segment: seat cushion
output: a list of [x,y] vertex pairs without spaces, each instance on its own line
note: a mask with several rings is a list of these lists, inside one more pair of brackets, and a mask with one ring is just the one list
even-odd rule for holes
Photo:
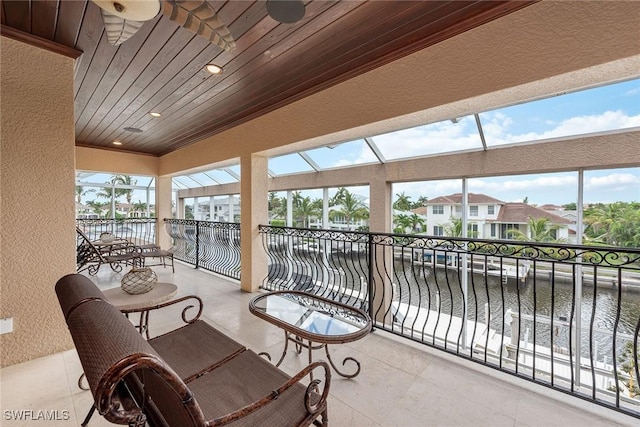
[[[291,378],[266,360],[250,350],[249,349],[210,372],[194,380],[188,385],[197,400],[206,419],[210,420],[227,414],[259,400],[278,388]],[[304,402],[306,386],[298,382],[283,393],[276,399],[257,411],[231,424],[235,426],[296,426],[302,424],[309,424],[308,414]]]
[[168,365],[172,367],[183,381],[187,383],[197,376],[214,368],[245,350],[244,346],[223,334],[202,320],[197,320],[196,322],[184,326],[178,329],[152,339],[148,342],[164,360]]

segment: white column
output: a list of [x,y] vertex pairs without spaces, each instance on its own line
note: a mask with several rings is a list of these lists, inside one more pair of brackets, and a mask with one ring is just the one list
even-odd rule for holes
[[324,229],[328,229],[329,227],[329,208],[328,204],[329,200],[329,192],[327,187],[323,188],[323,198],[322,219],[322,228]]
[[[373,309],[377,316],[374,320],[390,325],[392,321],[390,306],[392,301],[393,287],[389,277],[393,275],[393,271],[389,271],[388,274],[379,274],[376,272],[385,272],[386,269],[393,268],[393,246],[375,246],[373,257],[375,264],[371,266],[374,273],[371,279],[374,290],[373,294],[369,293],[369,295],[374,295],[373,304]],[[391,183],[385,180],[384,174],[380,173],[375,175],[370,182],[370,221],[369,226],[371,232],[386,233],[391,231],[392,227],[392,192]]]
[[172,177],[164,176],[162,177],[156,177],[155,201],[156,209],[156,242],[160,247],[165,249],[170,247],[172,243],[171,238],[167,232],[164,222],[164,218],[172,218]]
[[234,222],[235,218],[234,212],[234,200],[233,195],[229,195],[228,198],[228,206],[229,212],[227,220],[227,222]]
[[241,220],[241,289],[246,292],[257,292],[260,285],[267,275],[267,256],[262,243],[258,228],[259,224],[268,224],[268,187],[267,183],[268,169],[267,157],[253,154],[241,157]]
[[287,191],[287,196],[286,203],[287,201],[286,226],[288,227],[292,227],[293,225],[293,208],[292,191],[288,190],[290,191]]
[[216,217],[215,216],[215,198],[214,196],[210,196],[209,205],[209,220],[212,221],[217,221]]
[[[468,302],[468,262],[466,252],[463,255],[461,263],[461,275],[464,309],[462,319],[462,324],[461,345],[463,349],[467,349],[467,334]],[[468,198],[468,182],[466,178],[462,178],[462,183],[462,229],[462,237],[464,238],[468,237],[468,233],[467,229],[469,209]]]

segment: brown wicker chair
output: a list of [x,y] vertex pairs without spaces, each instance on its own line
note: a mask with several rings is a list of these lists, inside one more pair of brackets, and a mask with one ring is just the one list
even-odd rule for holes
[[108,264],[116,272],[121,272],[124,265],[141,265],[142,263],[140,254],[141,252],[140,248],[128,242],[118,244],[116,250],[112,250],[105,252],[99,250],[83,231],[76,227],[77,237],[77,272],[88,271],[90,275],[95,275],[103,264]]
[[[185,309],[181,314],[187,325],[146,342],[132,324],[114,307],[103,299],[101,293],[87,277],[75,274],[62,277],[56,285],[56,292],[88,381],[97,410],[108,420],[117,424],[163,426],[176,426],[259,425],[284,426],[327,425],[327,399],[330,382],[329,368],[325,362],[314,362],[292,377],[281,371],[259,356],[198,319],[186,320]],[[306,386],[300,382],[316,368],[324,369],[324,385],[317,379]]]

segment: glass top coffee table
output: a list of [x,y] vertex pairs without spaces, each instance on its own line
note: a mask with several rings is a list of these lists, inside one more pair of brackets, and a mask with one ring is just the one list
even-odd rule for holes
[[[312,363],[312,351],[324,348],[328,360],[335,372],[346,378],[352,378],[358,375],[360,371],[360,364],[354,357],[348,357],[343,360],[343,366],[348,361],[354,362],[357,366],[356,372],[349,374],[341,372],[334,364],[329,353],[328,345],[345,343],[355,341],[365,336],[371,331],[372,325],[371,318],[362,310],[336,302],[326,298],[298,291],[278,291],[260,295],[251,300],[249,307],[251,313],[284,330],[285,340],[283,352],[276,366],[281,364],[287,352],[289,340],[295,343],[297,354],[301,353],[303,347],[308,349],[309,363]],[[268,353],[260,353],[270,357]]]

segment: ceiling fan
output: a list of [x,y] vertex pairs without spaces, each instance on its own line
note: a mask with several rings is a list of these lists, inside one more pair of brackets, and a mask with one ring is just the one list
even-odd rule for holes
[[163,0],[92,0],[101,10],[108,42],[114,45],[118,45],[126,41],[138,31],[145,22],[156,17],[161,9],[164,16],[203,37],[225,50],[232,50],[235,46],[235,42],[228,28],[210,3],[204,0]]
[[[225,50],[231,50],[235,48],[235,42],[230,31],[211,4],[205,0],[92,0],[101,10],[108,42],[113,45],[118,45],[124,42],[136,33],[145,22],[156,17],[161,9],[164,16],[203,37]],[[297,22],[304,17],[305,7],[303,0],[266,0],[267,14],[277,21],[288,24]]]

